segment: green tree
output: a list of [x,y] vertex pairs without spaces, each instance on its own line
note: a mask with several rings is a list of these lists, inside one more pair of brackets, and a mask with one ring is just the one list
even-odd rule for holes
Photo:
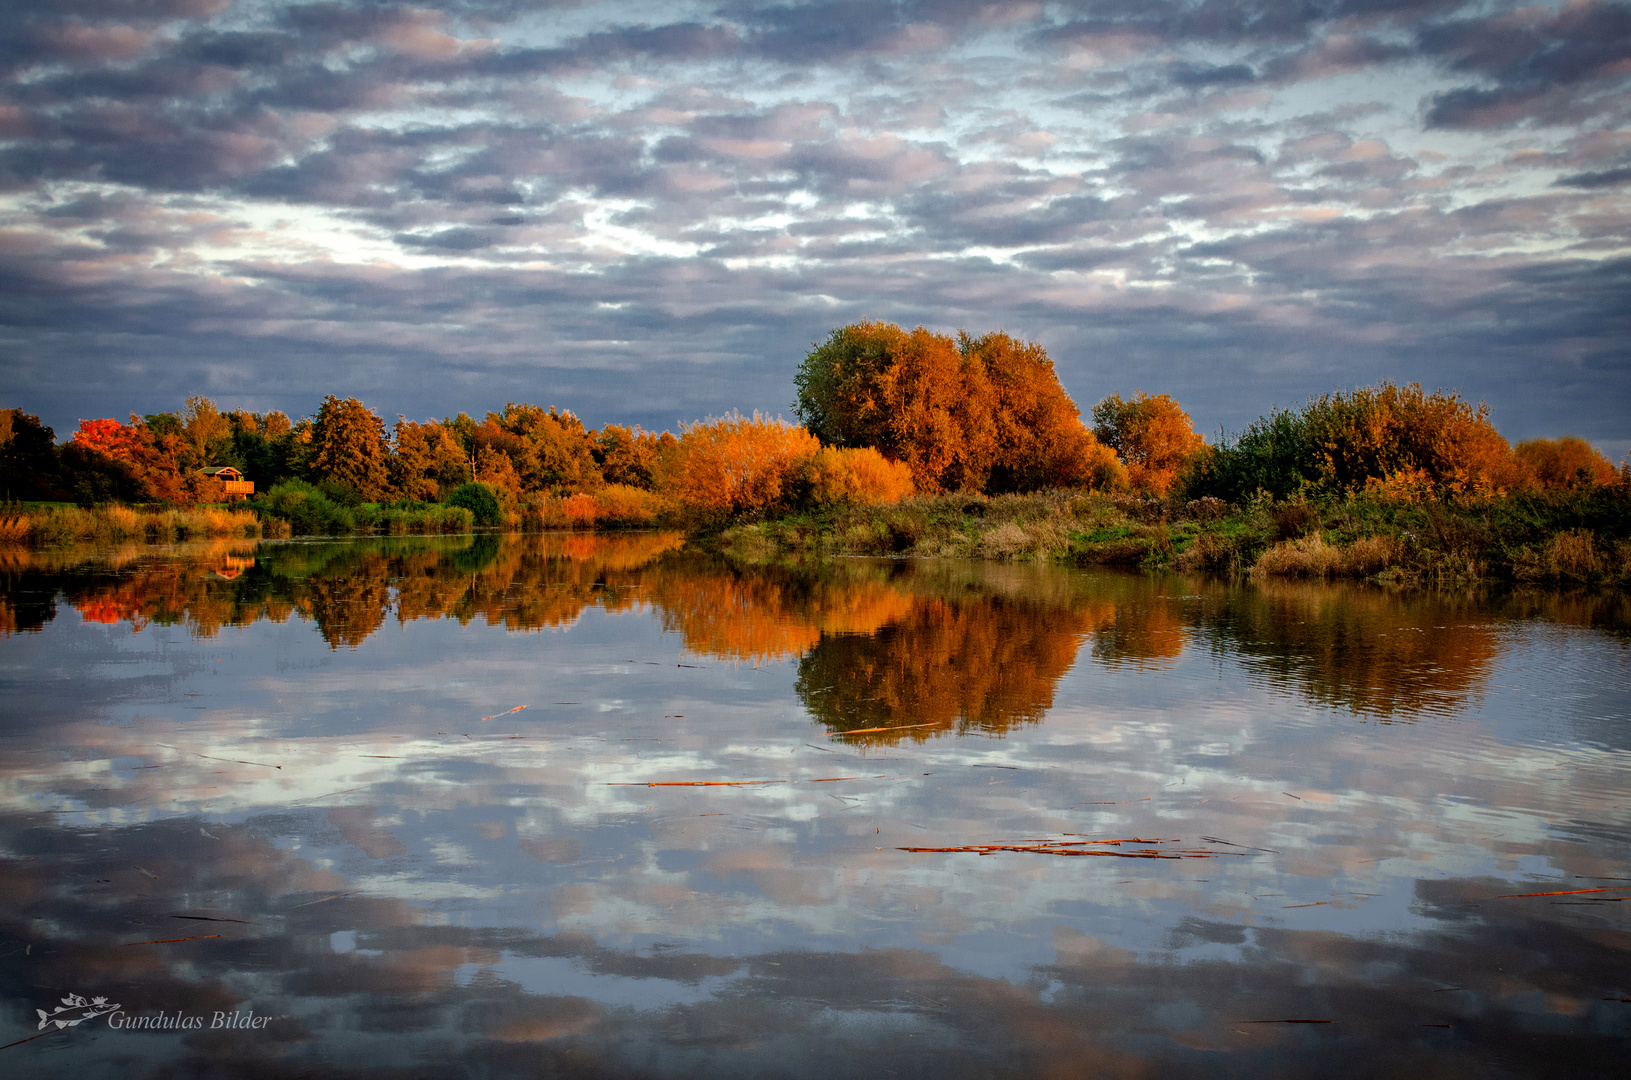
[[872,446],[888,454],[889,418],[882,390],[907,334],[898,325],[879,322],[861,322],[836,328],[806,356],[794,378],[796,397],[793,407],[796,416],[825,444],[843,447]]
[[41,423],[38,417],[17,408],[0,409],[0,493],[8,498],[37,499],[55,497],[59,486],[58,461],[53,428]]
[[477,525],[488,526],[500,524],[504,519],[499,498],[493,489],[485,483],[473,482],[462,485],[452,491],[447,500],[447,505],[461,507],[470,510]]

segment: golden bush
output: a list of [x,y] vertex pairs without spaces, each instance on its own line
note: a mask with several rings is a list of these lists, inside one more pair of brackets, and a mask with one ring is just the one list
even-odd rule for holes
[[784,504],[791,495],[792,482],[802,471],[806,461],[820,449],[819,441],[809,431],[778,418],[772,419],[755,412],[751,419],[737,414],[684,426],[660,488],[694,513],[713,516],[765,513]]
[[810,486],[810,501],[817,505],[851,504],[868,505],[897,502],[913,493],[914,485],[910,468],[903,462],[891,461],[871,447],[854,448],[824,447],[811,456],[806,466],[806,478]]

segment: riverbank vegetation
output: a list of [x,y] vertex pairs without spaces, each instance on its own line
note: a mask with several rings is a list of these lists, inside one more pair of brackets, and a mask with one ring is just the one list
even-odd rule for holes
[[[1452,392],[1386,383],[1318,396],[1299,409],[1274,409],[1241,431],[1206,442],[1171,395],[1140,392],[1103,398],[1085,423],[1041,347],[1000,333],[947,335],[870,321],[837,328],[810,350],[794,379],[796,421],[731,413],[660,433],[613,424],[589,431],[571,411],[513,402],[477,421],[469,416],[386,424],[360,401],[328,396],[310,418],[221,410],[198,395],[177,412],[84,421],[65,443],[23,410],[0,410],[0,496],[0,542],[46,545],[71,541],[357,533],[420,534],[492,529],[679,528],[738,557],[757,560],[812,554],[935,555],[1116,564],[1288,577],[1373,577],[1404,582],[1480,580],[1631,583],[1631,475],[1576,437],[1508,445],[1485,408]],[[249,503],[211,509],[226,493],[205,467],[233,465],[259,485]]]

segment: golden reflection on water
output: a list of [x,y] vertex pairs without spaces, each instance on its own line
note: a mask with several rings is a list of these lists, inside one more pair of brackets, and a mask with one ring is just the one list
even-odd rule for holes
[[894,727],[898,732],[866,732],[866,742],[932,738],[942,730],[996,732],[1041,719],[1052,705],[1055,686],[1087,643],[1093,663],[1161,669],[1201,642],[1246,660],[1254,678],[1312,701],[1388,720],[1459,710],[1478,698],[1502,651],[1497,613],[1620,629],[1631,623],[1624,597],[1514,594],[1498,606],[1473,595],[1405,595],[1363,585],[1272,582],[1248,585],[1124,574],[1088,574],[1035,565],[847,560],[800,566],[744,567],[683,550],[678,533],[602,534],[570,533],[517,538],[495,536],[284,544],[225,541],[155,550],[129,546],[92,553],[7,551],[0,561],[0,633],[35,631],[55,616],[57,597],[89,623],[182,626],[199,638],[260,621],[309,620],[331,648],[356,648],[390,620],[457,619],[526,632],[570,626],[590,607],[614,612],[649,606],[692,655],[748,664],[798,659],[798,694],[810,713],[835,732]]

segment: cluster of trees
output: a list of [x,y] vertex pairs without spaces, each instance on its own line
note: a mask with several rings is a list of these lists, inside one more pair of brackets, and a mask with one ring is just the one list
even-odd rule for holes
[[1279,500],[1301,494],[1342,496],[1363,493],[1414,500],[1483,497],[1535,490],[1560,490],[1616,482],[1619,473],[1608,459],[1578,438],[1536,439],[1512,448],[1493,426],[1485,403],[1472,404],[1452,391],[1424,392],[1420,385],[1383,384],[1315,397],[1299,410],[1274,410],[1235,436],[1194,454],[1183,483],[1189,497],[1213,496],[1232,503],[1263,490]]
[[417,423],[401,417],[392,429],[356,398],[326,397],[314,415],[294,422],[282,413],[221,412],[207,397],[191,396],[179,412],[84,421],[60,448],[50,428],[18,409],[0,410],[0,496],[97,502],[205,502],[220,494],[204,467],[236,465],[264,491],[282,479],[314,484],[335,502],[452,501],[488,518],[558,496],[571,520],[621,516],[605,508],[669,506],[709,517],[772,513],[814,505],[891,502],[915,492],[974,491],[991,494],[1069,487],[1236,501],[1264,490],[1272,495],[1373,493],[1404,498],[1449,498],[1615,483],[1615,467],[1581,439],[1535,440],[1512,449],[1491,424],[1487,408],[1451,393],[1389,383],[1316,397],[1300,410],[1276,410],[1209,447],[1178,402],[1166,394],[1104,397],[1087,427],[1041,346],[998,332],[951,336],[878,321],[839,326],[808,352],[795,377],[795,412],[803,426],[761,416],[732,415],[681,427],[680,435],[612,424],[592,432],[570,411],[513,402],[477,421],[466,415]]
[[910,332],[894,324],[867,322],[840,327],[808,354],[795,377],[795,412],[822,443],[841,448],[870,448],[907,465],[919,490],[928,493],[951,490],[980,491],[991,494],[1065,487],[1125,487],[1129,476],[1114,452],[1081,423],[1079,410],[1063,389],[1043,348],[997,331],[975,338],[961,331],[956,339],[918,327]]
[[53,429],[19,409],[0,410],[0,495],[10,498],[68,500],[82,503],[133,502],[189,503],[218,498],[219,484],[199,471],[211,465],[235,465],[251,476],[297,476],[308,458],[289,418],[278,411],[263,415],[237,411],[222,414],[210,399],[193,395],[180,412],[130,416],[128,424],[112,419],[82,420],[70,439],[58,447]]
[[401,417],[389,433],[380,417],[358,400],[329,396],[313,416],[292,423],[283,413],[220,412],[208,398],[190,397],[182,413],[84,421],[62,446],[38,418],[15,409],[0,411],[0,494],[8,498],[137,503],[188,503],[220,499],[219,482],[201,472],[206,466],[235,466],[255,482],[276,517],[297,503],[306,510],[402,501],[464,505],[484,524],[525,517],[526,511],[554,498],[567,523],[650,520],[669,507],[712,518],[829,504],[895,501],[915,492],[910,468],[872,449],[823,446],[808,430],[777,418],[733,415],[682,426],[679,436],[611,424],[592,432],[571,412],[514,402],[478,422],[467,415],[418,423]]

